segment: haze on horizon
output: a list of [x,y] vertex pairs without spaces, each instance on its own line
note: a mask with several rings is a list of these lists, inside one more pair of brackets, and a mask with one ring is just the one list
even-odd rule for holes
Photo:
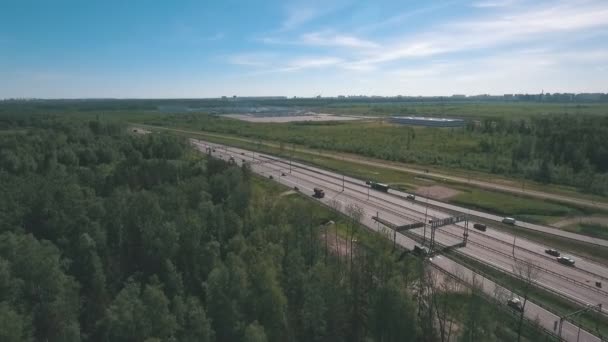
[[438,1],[431,4],[414,1],[380,1],[372,3],[343,0],[311,1],[217,2],[183,1],[159,4],[142,1],[107,1],[106,2],[60,1],[11,1],[0,4],[0,98],[28,97],[51,98],[189,98],[229,96],[314,96],[320,94],[327,96],[359,94],[374,95],[425,95],[530,93],[549,92],[608,92],[608,2],[603,0],[536,1],[530,0],[496,0]]

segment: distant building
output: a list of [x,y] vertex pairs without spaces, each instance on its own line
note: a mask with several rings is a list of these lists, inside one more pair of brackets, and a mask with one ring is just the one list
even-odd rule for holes
[[393,123],[408,125],[420,126],[439,127],[460,127],[465,125],[465,121],[461,119],[451,118],[440,118],[428,117],[406,116],[394,116],[396,117],[391,117],[390,121]]

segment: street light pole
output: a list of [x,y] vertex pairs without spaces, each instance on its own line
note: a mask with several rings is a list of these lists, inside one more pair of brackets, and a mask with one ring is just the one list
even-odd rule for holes
[[426,241],[426,229],[428,221],[427,217],[428,209],[428,191],[427,189],[426,200],[425,215],[423,233],[423,241],[422,245],[424,246],[424,245]]
[[513,245],[512,252],[513,258],[515,258],[515,254],[514,253],[515,250],[516,236],[514,232],[514,236]]

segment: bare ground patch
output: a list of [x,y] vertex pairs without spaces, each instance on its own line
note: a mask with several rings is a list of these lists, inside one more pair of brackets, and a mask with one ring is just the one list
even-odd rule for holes
[[431,186],[421,186],[416,189],[416,194],[423,196],[428,196],[428,197],[441,200],[448,199],[460,193],[460,191],[447,187],[439,185],[433,185]]
[[558,227],[556,228],[561,228],[580,223],[593,223],[603,225],[608,225],[608,217],[602,216],[584,216],[578,217],[569,218],[552,223],[551,226]]
[[293,194],[294,194],[297,192],[293,190],[289,190],[287,191],[286,191],[282,193],[279,195],[280,197],[287,196]]

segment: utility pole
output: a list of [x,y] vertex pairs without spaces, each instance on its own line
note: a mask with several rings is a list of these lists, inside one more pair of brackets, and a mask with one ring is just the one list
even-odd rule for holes
[[[590,310],[596,310],[601,313],[602,309],[602,304],[600,303],[596,305],[588,305],[584,308],[571,313],[560,317],[559,322],[558,337],[561,341],[562,328],[564,320],[565,320],[570,317]],[[578,325],[579,329],[577,338],[577,342],[580,335],[580,324]],[[555,321],[554,326],[554,331],[558,325],[558,321]]]
[[428,221],[427,217],[428,209],[428,191],[427,189],[426,200],[425,215],[423,233],[423,241],[422,245],[424,246],[424,245],[426,241],[426,229]]

